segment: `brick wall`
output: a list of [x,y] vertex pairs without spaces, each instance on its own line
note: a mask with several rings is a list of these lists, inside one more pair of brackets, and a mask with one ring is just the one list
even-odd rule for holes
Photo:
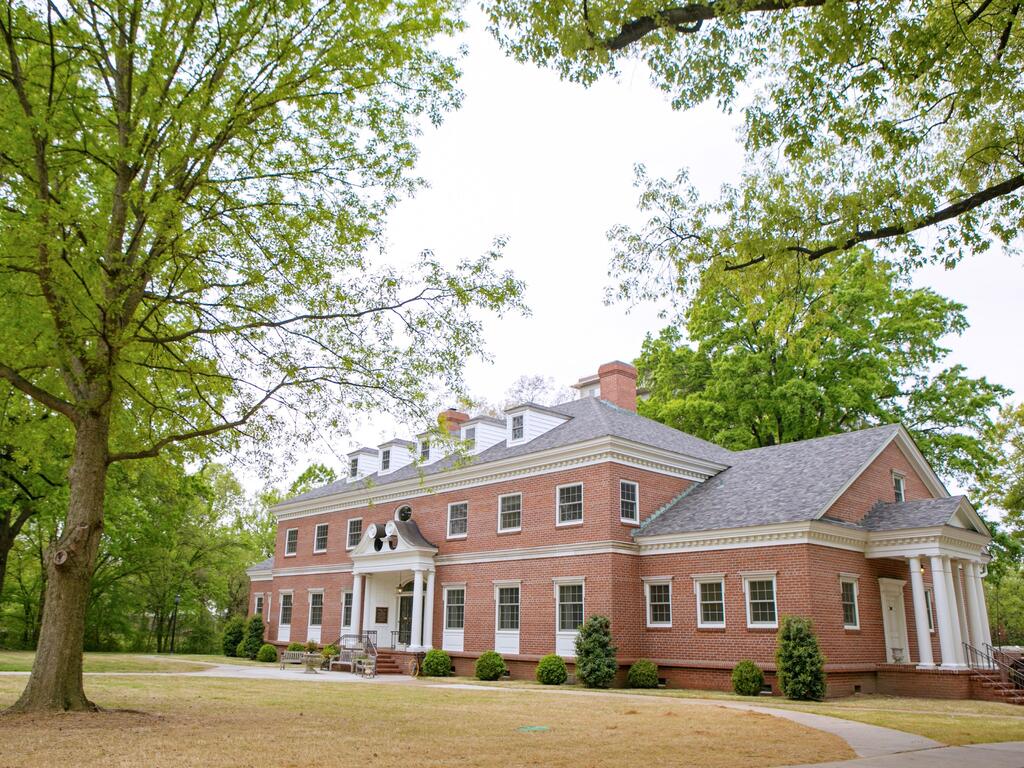
[[895,502],[892,473],[896,472],[905,476],[905,496],[907,501],[932,498],[932,495],[901,449],[895,442],[891,442],[833,504],[827,512],[828,516],[851,522],[856,522],[863,518],[877,501]]

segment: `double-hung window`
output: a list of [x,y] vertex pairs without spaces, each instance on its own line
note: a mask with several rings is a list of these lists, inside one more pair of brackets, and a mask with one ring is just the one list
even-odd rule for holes
[[620,483],[620,518],[622,522],[635,523],[639,521],[638,497],[638,484],[635,482],[623,480]]
[[321,553],[326,552],[328,539],[328,523],[322,523],[317,525],[315,529],[314,546],[314,553]]
[[281,600],[279,624],[285,626],[291,625],[292,613],[293,597],[292,593],[282,593]]
[[929,587],[924,590],[925,603],[927,614],[929,632],[935,632],[933,605],[933,598],[932,591]]
[[570,583],[557,584],[558,592],[558,632],[576,632],[583,623],[584,617],[584,587],[582,583]]
[[697,599],[697,625],[701,628],[720,628],[725,626],[724,595],[724,577],[720,575],[709,575],[695,578],[695,588]]
[[264,599],[263,595],[257,595],[255,601],[255,609],[254,614],[262,617],[264,612]]
[[512,417],[511,438],[514,441],[522,440],[524,437],[524,415],[515,415]]
[[298,528],[292,528],[286,530],[285,556],[292,556],[297,553],[298,541]]
[[557,487],[557,525],[565,525],[583,522],[583,484],[578,484]]
[[468,532],[468,502],[453,503],[448,505],[448,515],[447,534],[448,538],[458,538],[465,537]]
[[430,458],[430,443],[427,439],[420,442],[420,459],[424,462],[428,462]]
[[347,541],[346,548],[351,550],[358,546],[362,533],[362,518],[353,518],[348,521],[347,528]]
[[318,627],[322,625],[323,611],[323,592],[312,592],[310,595],[310,604],[309,627]]
[[895,502],[900,503],[904,502],[906,500],[905,487],[905,477],[901,474],[894,472],[892,476],[894,496]]
[[646,580],[647,625],[651,627],[671,627],[672,623],[671,596],[671,579]]
[[747,604],[747,627],[756,628],[762,627],[773,628],[778,626],[776,603],[776,579],[774,574],[751,574],[744,577],[744,582]]
[[520,625],[520,586],[500,586],[497,590],[497,625],[498,631],[519,631]]
[[381,470],[386,471],[390,469],[390,465],[391,453],[390,449],[383,449],[381,452]]
[[351,591],[344,591],[342,598],[342,626],[349,628],[352,626],[353,594]]
[[858,590],[858,578],[851,576],[840,576],[840,589],[843,620],[844,629],[859,629]]
[[469,427],[465,429],[465,439],[466,449],[470,451],[475,450],[475,427]]
[[445,590],[445,630],[453,630],[458,631],[464,629],[465,615],[465,591],[464,587],[452,587]]
[[358,458],[352,458],[350,461],[349,474],[350,478],[355,478],[358,474]]
[[521,529],[522,501],[521,494],[511,494],[499,496],[499,510],[498,531],[502,532],[517,531]]

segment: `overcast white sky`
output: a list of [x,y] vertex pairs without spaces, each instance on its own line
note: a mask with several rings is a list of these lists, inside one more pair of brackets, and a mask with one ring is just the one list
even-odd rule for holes
[[[533,314],[488,322],[484,338],[493,363],[472,362],[465,373],[468,391],[496,400],[520,374],[543,374],[567,385],[612,359],[632,360],[638,353],[645,333],[661,327],[655,306],[632,308],[604,304],[610,249],[605,232],[616,223],[640,223],[633,180],[633,164],[644,163],[652,175],[672,175],[684,165],[705,195],[713,196],[721,184],[737,178],[742,158],[736,131],[738,116],[721,115],[712,105],[684,113],[672,111],[665,96],[650,85],[643,65],[627,68],[618,83],[606,80],[588,89],[560,81],[553,72],[517,63],[504,56],[484,29],[480,14],[473,12],[465,42],[471,51],[463,63],[464,107],[422,137],[418,172],[431,186],[397,207],[389,222],[389,253],[400,262],[427,248],[447,262],[484,252],[497,235],[509,237],[505,261],[527,285],[526,300]],[[923,269],[913,279],[967,305],[971,329],[961,337],[949,339],[951,361],[965,364],[972,375],[984,375],[1024,395],[1024,361],[1020,352],[1023,261],[991,253],[967,261],[950,273],[940,268]],[[311,451],[309,459],[342,466],[344,453],[360,444],[378,445],[396,429],[385,413],[355,424],[351,436],[339,436]],[[291,480],[305,464],[283,474]],[[405,437],[420,429],[400,430]]]

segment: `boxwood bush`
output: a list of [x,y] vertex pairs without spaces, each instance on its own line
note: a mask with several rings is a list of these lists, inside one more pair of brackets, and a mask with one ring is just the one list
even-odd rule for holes
[[305,651],[306,647],[304,643],[296,642],[292,642],[288,644],[287,649],[289,651]]
[[475,675],[478,679],[488,681],[497,680],[505,674],[507,668],[501,655],[494,651],[490,650],[483,653],[477,660],[475,664]]
[[658,669],[656,664],[650,660],[640,659],[631,665],[628,671],[627,678],[628,687],[647,689],[658,687]]
[[809,619],[793,616],[783,616],[778,635],[776,653],[776,664],[779,686],[783,694],[791,699],[821,701],[826,693],[826,684],[824,667],[825,659]]
[[260,647],[256,657],[257,661],[268,663],[277,661],[277,648],[267,642]]
[[741,660],[734,668],[731,675],[733,690],[737,695],[748,696],[758,696],[762,690],[764,683],[764,675],[759,666],[751,660]]
[[606,616],[594,615],[586,620],[580,629],[575,642],[576,657],[575,664],[577,678],[589,688],[609,688],[617,670],[616,649],[611,640],[611,622]]
[[244,639],[245,629],[244,620],[240,617],[236,616],[229,619],[226,624],[223,632],[222,647],[225,656],[232,657],[237,656],[237,648],[240,642]]
[[560,656],[556,654],[548,654],[541,658],[536,669],[536,678],[538,682],[547,685],[560,685],[566,682],[568,675],[566,665],[564,659]]
[[422,676],[437,677],[451,676],[453,667],[451,657],[446,651],[439,649],[433,649],[426,652],[421,668],[421,672]]

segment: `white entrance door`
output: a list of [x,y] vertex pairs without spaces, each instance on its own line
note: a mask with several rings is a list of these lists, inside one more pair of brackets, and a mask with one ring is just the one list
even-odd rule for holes
[[903,589],[906,581],[895,579],[879,578],[884,631],[886,647],[886,659],[888,663],[909,663],[910,659]]

